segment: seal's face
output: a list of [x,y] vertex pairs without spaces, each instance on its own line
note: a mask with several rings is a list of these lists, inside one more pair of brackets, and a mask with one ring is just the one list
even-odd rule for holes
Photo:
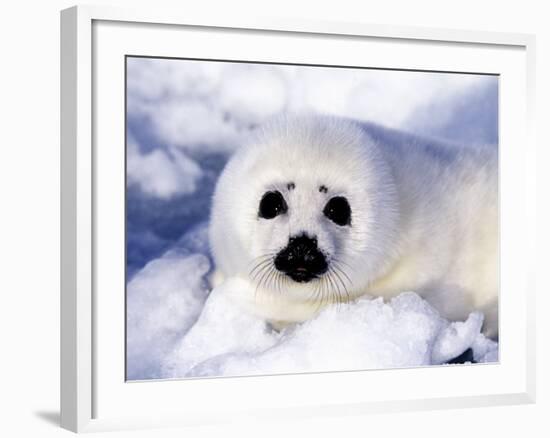
[[387,177],[388,173],[369,141],[355,125],[318,118],[279,122],[266,128],[232,158],[219,179],[214,199],[210,231],[211,246],[217,268],[227,277],[236,276],[247,279],[254,285],[255,297],[268,296],[284,297],[292,302],[323,302],[347,300],[364,292],[366,286],[384,268],[395,223],[393,193]]
[[258,186],[255,225],[250,229],[251,245],[250,250],[255,255],[250,266],[249,276],[259,289],[294,293],[302,298],[320,296],[327,300],[342,300],[348,296],[352,283],[351,275],[346,267],[349,263],[345,252],[352,246],[354,229],[353,211],[350,199],[354,197],[323,172],[312,173],[299,171],[287,166],[285,173],[280,171],[280,181],[268,183],[266,187]]
[[[305,229],[289,235],[286,245],[275,254],[273,264],[276,270],[298,283],[306,283],[319,278],[329,271],[330,254],[319,246],[317,233]],[[282,216],[289,214],[289,204],[282,193],[277,190],[269,190],[264,193],[260,201],[258,209],[258,216],[260,220],[273,221]],[[329,199],[322,210],[322,216],[339,227],[351,226],[351,208],[345,196],[336,196]],[[299,199],[294,199],[290,194],[296,189],[296,185],[293,181],[286,184],[289,201],[295,201],[293,206],[296,211],[290,213],[303,214],[299,209],[309,207],[300,205]],[[328,190],[326,186],[322,185],[318,188],[320,193],[327,194]],[[317,215],[316,220],[323,220],[319,211]],[[287,219],[287,223],[291,222]]]

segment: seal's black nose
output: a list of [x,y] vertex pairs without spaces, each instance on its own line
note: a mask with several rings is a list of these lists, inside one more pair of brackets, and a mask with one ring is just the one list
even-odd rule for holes
[[321,275],[327,271],[328,267],[325,255],[318,249],[317,239],[303,234],[298,236],[290,238],[287,246],[277,254],[274,262],[276,269],[282,272],[298,282],[307,282]]

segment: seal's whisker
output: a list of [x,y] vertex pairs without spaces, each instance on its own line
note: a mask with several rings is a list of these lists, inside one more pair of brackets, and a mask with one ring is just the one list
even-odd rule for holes
[[268,285],[271,290],[279,292],[277,286],[278,275],[278,271],[274,269],[271,269],[271,273],[269,282]]
[[332,300],[336,292],[335,292],[337,288],[334,282],[334,279],[333,279],[331,270],[329,269],[326,274],[327,276],[328,281],[330,284],[329,302]]
[[270,268],[265,280],[264,287],[264,289],[271,289],[271,285],[273,276],[274,270]]
[[338,263],[336,264],[341,264],[347,267],[353,271],[355,272],[356,271],[353,266],[346,262],[338,258],[333,258],[333,262]]
[[272,271],[272,268],[269,264],[265,270],[265,272],[261,277],[259,283],[259,287],[262,288],[264,287],[267,280]]
[[251,260],[250,259],[249,265],[253,265],[264,260],[272,259],[276,254],[276,252],[269,252],[271,253],[266,253],[256,257]]
[[349,301],[351,297],[350,296],[348,289],[345,284],[341,276],[335,268],[333,271],[333,272],[335,276],[342,286],[346,295],[346,301]]
[[257,264],[248,274],[250,277],[254,277],[255,274],[259,271],[260,271],[267,266],[268,266],[271,264],[271,260],[267,260],[267,261]]
[[281,294],[285,292],[288,286],[288,281],[287,277],[283,274],[279,273],[280,283],[280,292]]
[[335,261],[333,261],[335,270],[336,270],[344,276],[348,282],[350,286],[352,286],[352,282],[353,283],[351,279],[342,267],[339,266],[339,262]]
[[338,276],[336,275],[336,271],[332,270],[332,276],[334,279],[334,283],[336,283],[338,287],[337,286],[336,304],[339,309],[340,305],[344,302],[344,296],[340,287],[340,283],[338,280]]
[[[315,298],[317,302],[317,306],[316,311],[317,312],[321,309],[324,300],[327,281],[325,276],[323,276],[321,280],[319,290]],[[321,295],[321,299],[319,301],[319,295]]]
[[272,259],[268,259],[260,262],[255,265],[249,273],[249,276],[252,276],[255,271],[262,267],[271,263],[272,263]]
[[316,282],[315,286],[312,291],[309,295],[307,300],[308,302],[311,301],[313,302],[317,301],[323,281],[323,278],[321,278]]
[[269,263],[265,263],[267,264],[263,264],[256,269],[250,276],[252,280],[256,280],[265,270],[266,269],[268,269],[270,265]]
[[269,252],[256,257],[251,260],[250,263],[252,264],[260,260],[273,257],[276,253],[275,251],[273,252]]
[[254,295],[256,301],[257,294],[259,289],[260,289],[263,282],[266,277],[270,272],[272,268],[270,267],[272,266],[268,265],[261,270],[261,273],[262,274],[258,275],[259,279],[256,284],[255,292]]
[[331,270],[329,269],[325,275],[330,285],[329,293],[327,295],[328,300],[326,301],[330,304],[334,299],[334,298],[337,294],[337,286],[334,281]]

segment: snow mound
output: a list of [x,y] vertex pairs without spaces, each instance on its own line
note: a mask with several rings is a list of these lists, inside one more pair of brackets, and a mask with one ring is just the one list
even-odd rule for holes
[[159,378],[159,369],[163,359],[173,348],[181,333],[185,333],[195,322],[199,316],[207,296],[207,287],[204,278],[210,268],[210,262],[206,256],[198,254],[182,257],[176,255],[172,252],[167,252],[164,256],[149,263],[128,283],[126,297],[127,306],[126,313],[127,322],[126,333],[127,378],[131,380]]
[[435,309],[414,292],[405,292],[386,303],[380,298],[375,299],[363,298],[351,303],[328,306],[314,319],[278,332],[240,308],[231,296],[249,286],[242,279],[231,279],[212,291],[197,321],[189,331],[182,336],[172,352],[165,357],[160,374],[165,378],[248,375],[409,367],[444,364],[471,348],[475,362],[490,362],[498,360],[498,344],[480,333],[483,317],[481,313],[473,312],[465,322],[450,322],[442,318]]

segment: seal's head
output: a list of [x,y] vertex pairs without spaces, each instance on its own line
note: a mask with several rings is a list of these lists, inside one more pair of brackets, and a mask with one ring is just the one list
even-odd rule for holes
[[220,176],[214,196],[210,230],[211,247],[216,266],[224,277],[242,277],[253,283],[257,295],[277,295],[290,302],[325,302],[346,300],[364,293],[368,285],[385,269],[392,252],[397,219],[396,196],[391,174],[376,145],[355,122],[318,116],[280,118],[260,128],[232,158]]

